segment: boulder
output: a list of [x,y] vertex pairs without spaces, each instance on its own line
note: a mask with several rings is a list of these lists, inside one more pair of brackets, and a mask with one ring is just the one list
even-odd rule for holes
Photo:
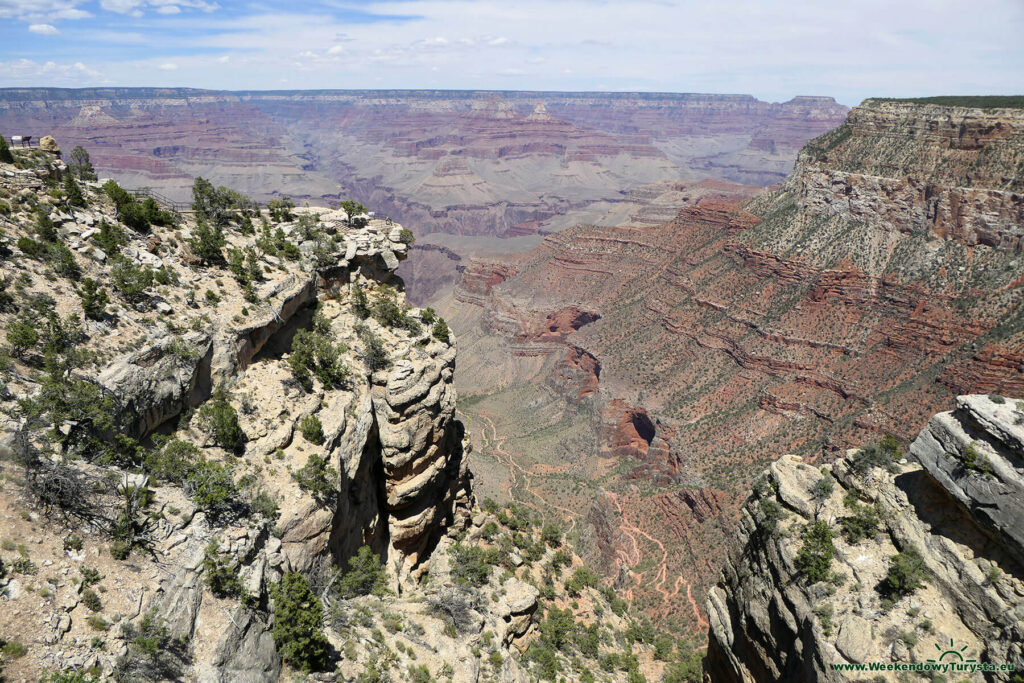
[[57,154],[61,151],[55,139],[49,135],[45,135],[40,139],[39,148],[44,151]]

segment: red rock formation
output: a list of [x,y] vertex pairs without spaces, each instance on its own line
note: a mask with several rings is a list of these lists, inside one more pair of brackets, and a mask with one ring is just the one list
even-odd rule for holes
[[[498,335],[548,354],[550,365],[528,366],[547,387],[566,379],[564,390],[581,415],[591,414],[598,438],[589,451],[604,465],[596,470],[606,493],[593,506],[596,555],[615,567],[663,557],[671,575],[684,577],[699,595],[718,567],[705,559],[727,543],[729,526],[752,475],[766,461],[788,451],[823,459],[891,432],[906,440],[915,435],[931,415],[949,407],[957,393],[1024,394],[1024,280],[1019,276],[1024,201],[1008,171],[1024,161],[1024,113],[1002,111],[994,115],[870,105],[853,113],[846,127],[809,143],[793,175],[780,187],[742,206],[739,197],[707,198],[686,206],[675,220],[658,226],[577,227],[548,237],[532,252],[508,261],[517,272],[490,286],[486,295],[472,280],[460,287],[482,292],[477,298],[457,297],[483,307],[476,319],[483,327],[456,330],[469,338]],[[601,317],[565,335],[561,350],[542,334],[543,322],[580,309]],[[685,612],[684,592],[668,590],[659,572],[635,576],[637,595],[649,595],[653,612],[668,598]],[[584,352],[601,367],[596,387],[580,405],[580,371],[566,372]],[[659,493],[655,487],[685,483],[688,498]],[[472,388],[473,361],[457,381]],[[971,188],[958,185],[971,167]],[[567,431],[564,448],[580,447]],[[515,449],[518,437],[509,437],[504,448]]]

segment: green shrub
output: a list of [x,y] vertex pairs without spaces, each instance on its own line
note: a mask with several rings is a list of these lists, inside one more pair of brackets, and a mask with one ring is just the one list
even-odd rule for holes
[[864,476],[871,468],[878,467],[891,472],[895,471],[895,462],[897,451],[892,450],[879,444],[873,444],[864,447],[855,453],[851,460],[851,467],[857,473]]
[[370,546],[364,545],[358,549],[357,553],[347,560],[347,569],[342,572],[336,584],[335,591],[338,598],[345,599],[366,595],[384,596],[387,589],[387,578],[386,571],[378,555],[374,554]]
[[308,390],[312,388],[312,380],[315,376],[327,390],[344,386],[349,374],[348,368],[340,357],[348,349],[342,344],[332,344],[327,336],[314,330],[299,330],[294,336],[288,363],[295,379]]
[[819,520],[807,526],[803,536],[803,542],[796,558],[796,566],[798,570],[808,583],[814,583],[825,580],[830,576],[831,562],[836,552],[832,540],[832,532],[826,522]]
[[407,245],[411,245],[415,243],[415,239],[414,235],[411,230],[403,227],[399,233],[399,241]]
[[0,648],[4,657],[8,659],[16,659],[24,656],[29,649],[19,641],[14,640],[4,642]]
[[289,665],[303,671],[316,671],[325,669],[328,663],[330,647],[323,630],[323,609],[319,598],[311,591],[305,578],[300,574],[292,572],[284,575],[279,583],[272,588],[274,622],[272,633],[278,652]]
[[224,260],[222,249],[227,243],[220,225],[208,223],[200,218],[192,232],[192,236],[188,241],[188,245],[194,256],[206,265],[220,263]]
[[677,662],[669,665],[666,669],[661,683],[701,683],[702,679],[702,658],[699,652],[692,650],[687,650],[679,655]]
[[141,301],[145,296],[148,289],[153,283],[154,275],[152,270],[134,265],[128,258],[118,254],[112,257],[111,280],[114,287],[129,303],[135,303]]
[[432,328],[432,334],[434,338],[445,344],[450,344],[451,341],[450,336],[450,330],[447,324],[443,318],[439,318],[434,324]]
[[60,238],[55,225],[46,213],[40,207],[37,211],[35,233],[39,240],[48,243],[54,243]]
[[91,162],[90,156],[86,150],[80,146],[76,146],[72,150],[69,156],[68,167],[70,172],[82,180],[97,180],[97,175]]
[[98,233],[93,234],[91,239],[109,258],[120,253],[120,248],[128,241],[127,236],[123,230],[119,225],[109,223],[105,220],[101,220]]
[[883,592],[893,600],[897,600],[912,593],[924,585],[928,575],[923,559],[918,550],[912,546],[908,546],[905,550],[890,558],[886,577],[882,583]]
[[390,357],[382,339],[364,326],[358,330],[363,346],[361,357],[368,368],[373,372],[386,368],[390,365]]
[[819,507],[825,503],[830,497],[834,490],[835,480],[827,472],[812,485],[810,491],[811,497]]
[[20,236],[16,243],[19,250],[23,252],[27,257],[38,260],[42,259],[48,252],[46,245],[38,242],[26,236]]
[[1002,395],[994,394],[989,394],[988,397],[993,403],[1002,405],[1006,403],[1006,399]]
[[37,566],[27,556],[19,556],[10,564],[11,571],[18,574],[29,575],[33,575],[37,574],[38,570]]
[[23,358],[28,351],[34,349],[39,341],[40,337],[39,333],[34,324],[28,319],[18,319],[7,326],[6,338],[11,347],[11,352],[15,357]]
[[66,669],[60,671],[46,672],[40,678],[40,683],[100,683],[100,679],[93,676],[87,672],[77,669]]
[[65,199],[70,206],[77,207],[86,207],[86,202],[84,196],[80,187],[74,178],[73,173],[64,173],[64,187]]
[[143,210],[134,197],[115,182],[111,180],[103,185],[103,190],[116,206],[118,220],[137,232],[146,232],[149,228],[149,223]]
[[562,534],[560,529],[556,525],[548,523],[543,526],[540,539],[552,548],[558,548],[562,542]]
[[224,513],[231,509],[237,500],[238,490],[230,470],[224,465],[218,462],[201,459],[187,476],[184,482],[184,489],[194,503],[200,508],[215,515]]
[[319,418],[313,414],[303,419],[300,424],[300,431],[305,440],[318,445],[322,444],[325,438],[321,422]]
[[994,471],[990,462],[987,458],[978,451],[976,444],[972,441],[964,450],[957,458],[961,462],[965,469],[983,474],[989,477],[994,476]]
[[82,281],[82,286],[79,292],[83,312],[86,318],[93,320],[102,320],[105,313],[106,306],[109,302],[109,297],[105,288],[100,287],[96,281],[90,278],[87,278]]
[[82,577],[83,585],[90,586],[98,584],[104,577],[96,568],[88,566],[82,566],[80,569],[80,573]]
[[75,255],[67,246],[62,243],[55,243],[50,246],[48,256],[49,263],[57,274],[76,281],[81,275],[81,269],[77,262]]
[[217,541],[211,540],[205,549],[203,565],[204,569],[204,581],[214,595],[219,598],[245,598],[247,593],[240,577],[238,566],[222,555],[219,551]]
[[357,282],[352,284],[352,309],[355,315],[361,319],[367,319],[371,313],[367,296],[364,290]]
[[420,321],[409,315],[407,306],[402,306],[398,303],[396,291],[387,285],[382,285],[378,288],[376,297],[371,307],[371,313],[381,326],[393,329],[402,329],[414,334],[420,331]]
[[599,583],[599,577],[591,570],[585,566],[577,568],[570,579],[566,581],[565,588],[568,594],[573,597],[577,597],[583,588],[588,587],[596,588]]
[[302,490],[310,494],[319,504],[333,509],[335,505],[338,491],[338,473],[328,463],[326,459],[315,453],[310,455],[305,465],[291,474]]
[[229,404],[225,391],[219,390],[199,409],[197,416],[200,427],[211,437],[218,446],[231,451],[237,450],[244,442],[245,436],[239,425],[237,411]]
[[200,450],[192,444],[178,439],[170,439],[159,448],[147,452],[143,460],[143,467],[146,472],[156,479],[161,481],[179,484],[185,481],[195,470],[196,466],[202,458]]
[[484,549],[478,546],[456,543],[450,550],[452,558],[452,578],[459,583],[463,583],[479,587],[487,583],[491,575],[492,570],[501,560],[500,551],[496,548]]
[[81,596],[82,603],[92,612],[97,612],[102,611],[103,607],[102,602],[98,594],[90,588],[86,588],[83,592]]
[[858,543],[862,540],[875,537],[880,521],[879,516],[875,507],[863,505],[853,502],[848,506],[853,514],[840,520],[841,527],[846,536],[849,543],[854,544]]
[[94,613],[89,615],[86,620],[91,628],[96,631],[106,631],[109,629],[110,625],[102,615]]
[[6,137],[2,134],[0,134],[0,162],[7,163],[14,163],[14,158],[7,142]]
[[758,526],[770,535],[776,531],[779,521],[785,518],[786,514],[782,507],[774,497],[760,500],[759,508],[763,516]]
[[159,612],[154,608],[144,615],[137,627],[130,623],[125,623],[122,629],[123,636],[128,642],[128,652],[118,659],[113,678],[119,683],[139,683],[162,680],[180,680],[189,661],[188,652],[188,643],[184,640],[173,636]]

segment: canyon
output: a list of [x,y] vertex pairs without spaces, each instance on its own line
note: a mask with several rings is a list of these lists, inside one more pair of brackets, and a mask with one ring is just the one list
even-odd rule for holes
[[456,375],[461,407],[473,434],[480,495],[511,496],[572,528],[579,552],[596,562],[652,614],[687,628],[705,629],[705,591],[718,579],[719,556],[729,545],[750,481],[769,461],[789,452],[822,463],[889,433],[908,443],[935,413],[950,409],[955,396],[969,393],[1024,394],[1024,322],[1021,318],[1024,132],[1024,111],[869,100],[852,110],[845,124],[807,143],[785,183],[755,195],[753,189],[715,184],[664,224],[580,225],[545,237],[535,249],[514,256],[468,259],[456,290],[435,303],[459,333],[464,356]]
[[[580,223],[618,224],[643,208],[648,199],[671,189],[666,184],[712,179],[762,187],[783,180],[803,142],[840,124],[848,109],[827,97],[797,97],[785,103],[766,103],[747,95],[461,91],[286,91],[230,92],[177,89],[0,89],[0,129],[8,134],[53,134],[68,151],[77,144],[88,149],[99,172],[131,188],[148,187],[176,201],[190,201],[191,180],[198,175],[262,201],[285,196],[317,206],[343,199],[354,199],[413,228],[423,247],[429,243],[462,256],[519,251],[535,246],[544,235]],[[436,253],[408,262],[401,271],[412,300],[420,304],[458,280],[457,263]]]

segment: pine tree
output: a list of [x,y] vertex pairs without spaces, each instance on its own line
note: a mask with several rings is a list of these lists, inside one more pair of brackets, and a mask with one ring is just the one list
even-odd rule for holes
[[0,133],[0,162],[9,163],[13,163],[14,159],[4,135]]
[[274,622],[272,634],[279,653],[288,664],[303,671],[323,670],[328,662],[330,646],[323,630],[323,607],[318,597],[310,590],[307,580],[300,574],[291,572],[284,575],[279,583],[272,588]]
[[70,206],[77,207],[82,207],[86,206],[86,202],[80,187],[74,179],[73,174],[69,172],[64,174],[64,190],[67,202]]

